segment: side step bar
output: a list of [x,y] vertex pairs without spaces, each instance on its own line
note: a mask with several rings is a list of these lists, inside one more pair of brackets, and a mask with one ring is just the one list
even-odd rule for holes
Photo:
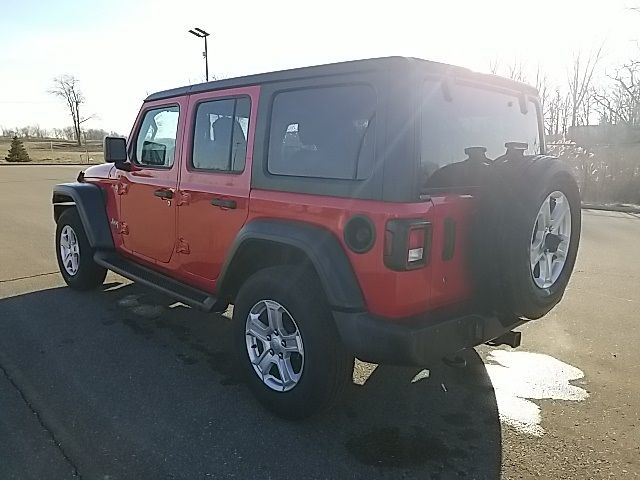
[[189,306],[208,312],[217,311],[217,312],[224,311],[227,307],[226,303],[220,304],[217,298],[213,296],[209,293],[181,283],[167,276],[135,263],[114,252],[102,251],[97,251],[94,255],[94,261],[98,264],[133,281],[143,284],[161,292]]

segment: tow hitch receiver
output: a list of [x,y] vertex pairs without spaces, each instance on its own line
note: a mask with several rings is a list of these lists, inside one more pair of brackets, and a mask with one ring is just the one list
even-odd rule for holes
[[518,348],[521,344],[521,332],[515,331],[509,331],[504,334],[486,343],[488,345],[492,346],[507,345],[513,348]]

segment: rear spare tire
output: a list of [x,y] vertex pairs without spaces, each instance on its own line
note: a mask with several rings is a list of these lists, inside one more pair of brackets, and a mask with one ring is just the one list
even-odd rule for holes
[[578,186],[570,171],[557,158],[540,155],[499,162],[493,166],[480,195],[480,204],[476,221],[474,250],[472,254],[476,279],[481,299],[490,309],[502,314],[519,316],[531,319],[540,318],[551,310],[562,298],[575,264],[581,229],[581,204]]

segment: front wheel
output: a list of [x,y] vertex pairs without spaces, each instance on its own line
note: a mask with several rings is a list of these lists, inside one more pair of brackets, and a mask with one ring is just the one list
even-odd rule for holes
[[89,243],[81,220],[75,208],[67,208],[60,216],[57,222],[56,235],[56,251],[59,268],[65,282],[72,288],[79,290],[87,290],[94,289],[103,283],[106,276],[106,270],[94,262],[93,257],[94,252]]
[[260,402],[279,416],[291,419],[300,419],[326,409],[335,402],[352,377],[354,358],[343,349],[332,316],[317,280],[314,276],[296,267],[283,266],[264,269],[251,276],[241,289],[236,299],[233,316],[235,333],[234,338],[241,370],[246,377],[250,388]]

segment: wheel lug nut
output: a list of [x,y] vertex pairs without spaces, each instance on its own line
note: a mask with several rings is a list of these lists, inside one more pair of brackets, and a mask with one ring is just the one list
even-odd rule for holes
[[266,339],[268,340],[266,341],[271,341],[271,336],[269,335],[267,335]]
[[275,354],[274,353],[274,352],[271,348],[269,351],[270,356],[271,355]]
[[279,353],[278,355],[280,359],[281,358],[282,360],[283,356],[283,353]]
[[281,343],[282,346],[285,347],[286,347],[286,342],[283,340]]

